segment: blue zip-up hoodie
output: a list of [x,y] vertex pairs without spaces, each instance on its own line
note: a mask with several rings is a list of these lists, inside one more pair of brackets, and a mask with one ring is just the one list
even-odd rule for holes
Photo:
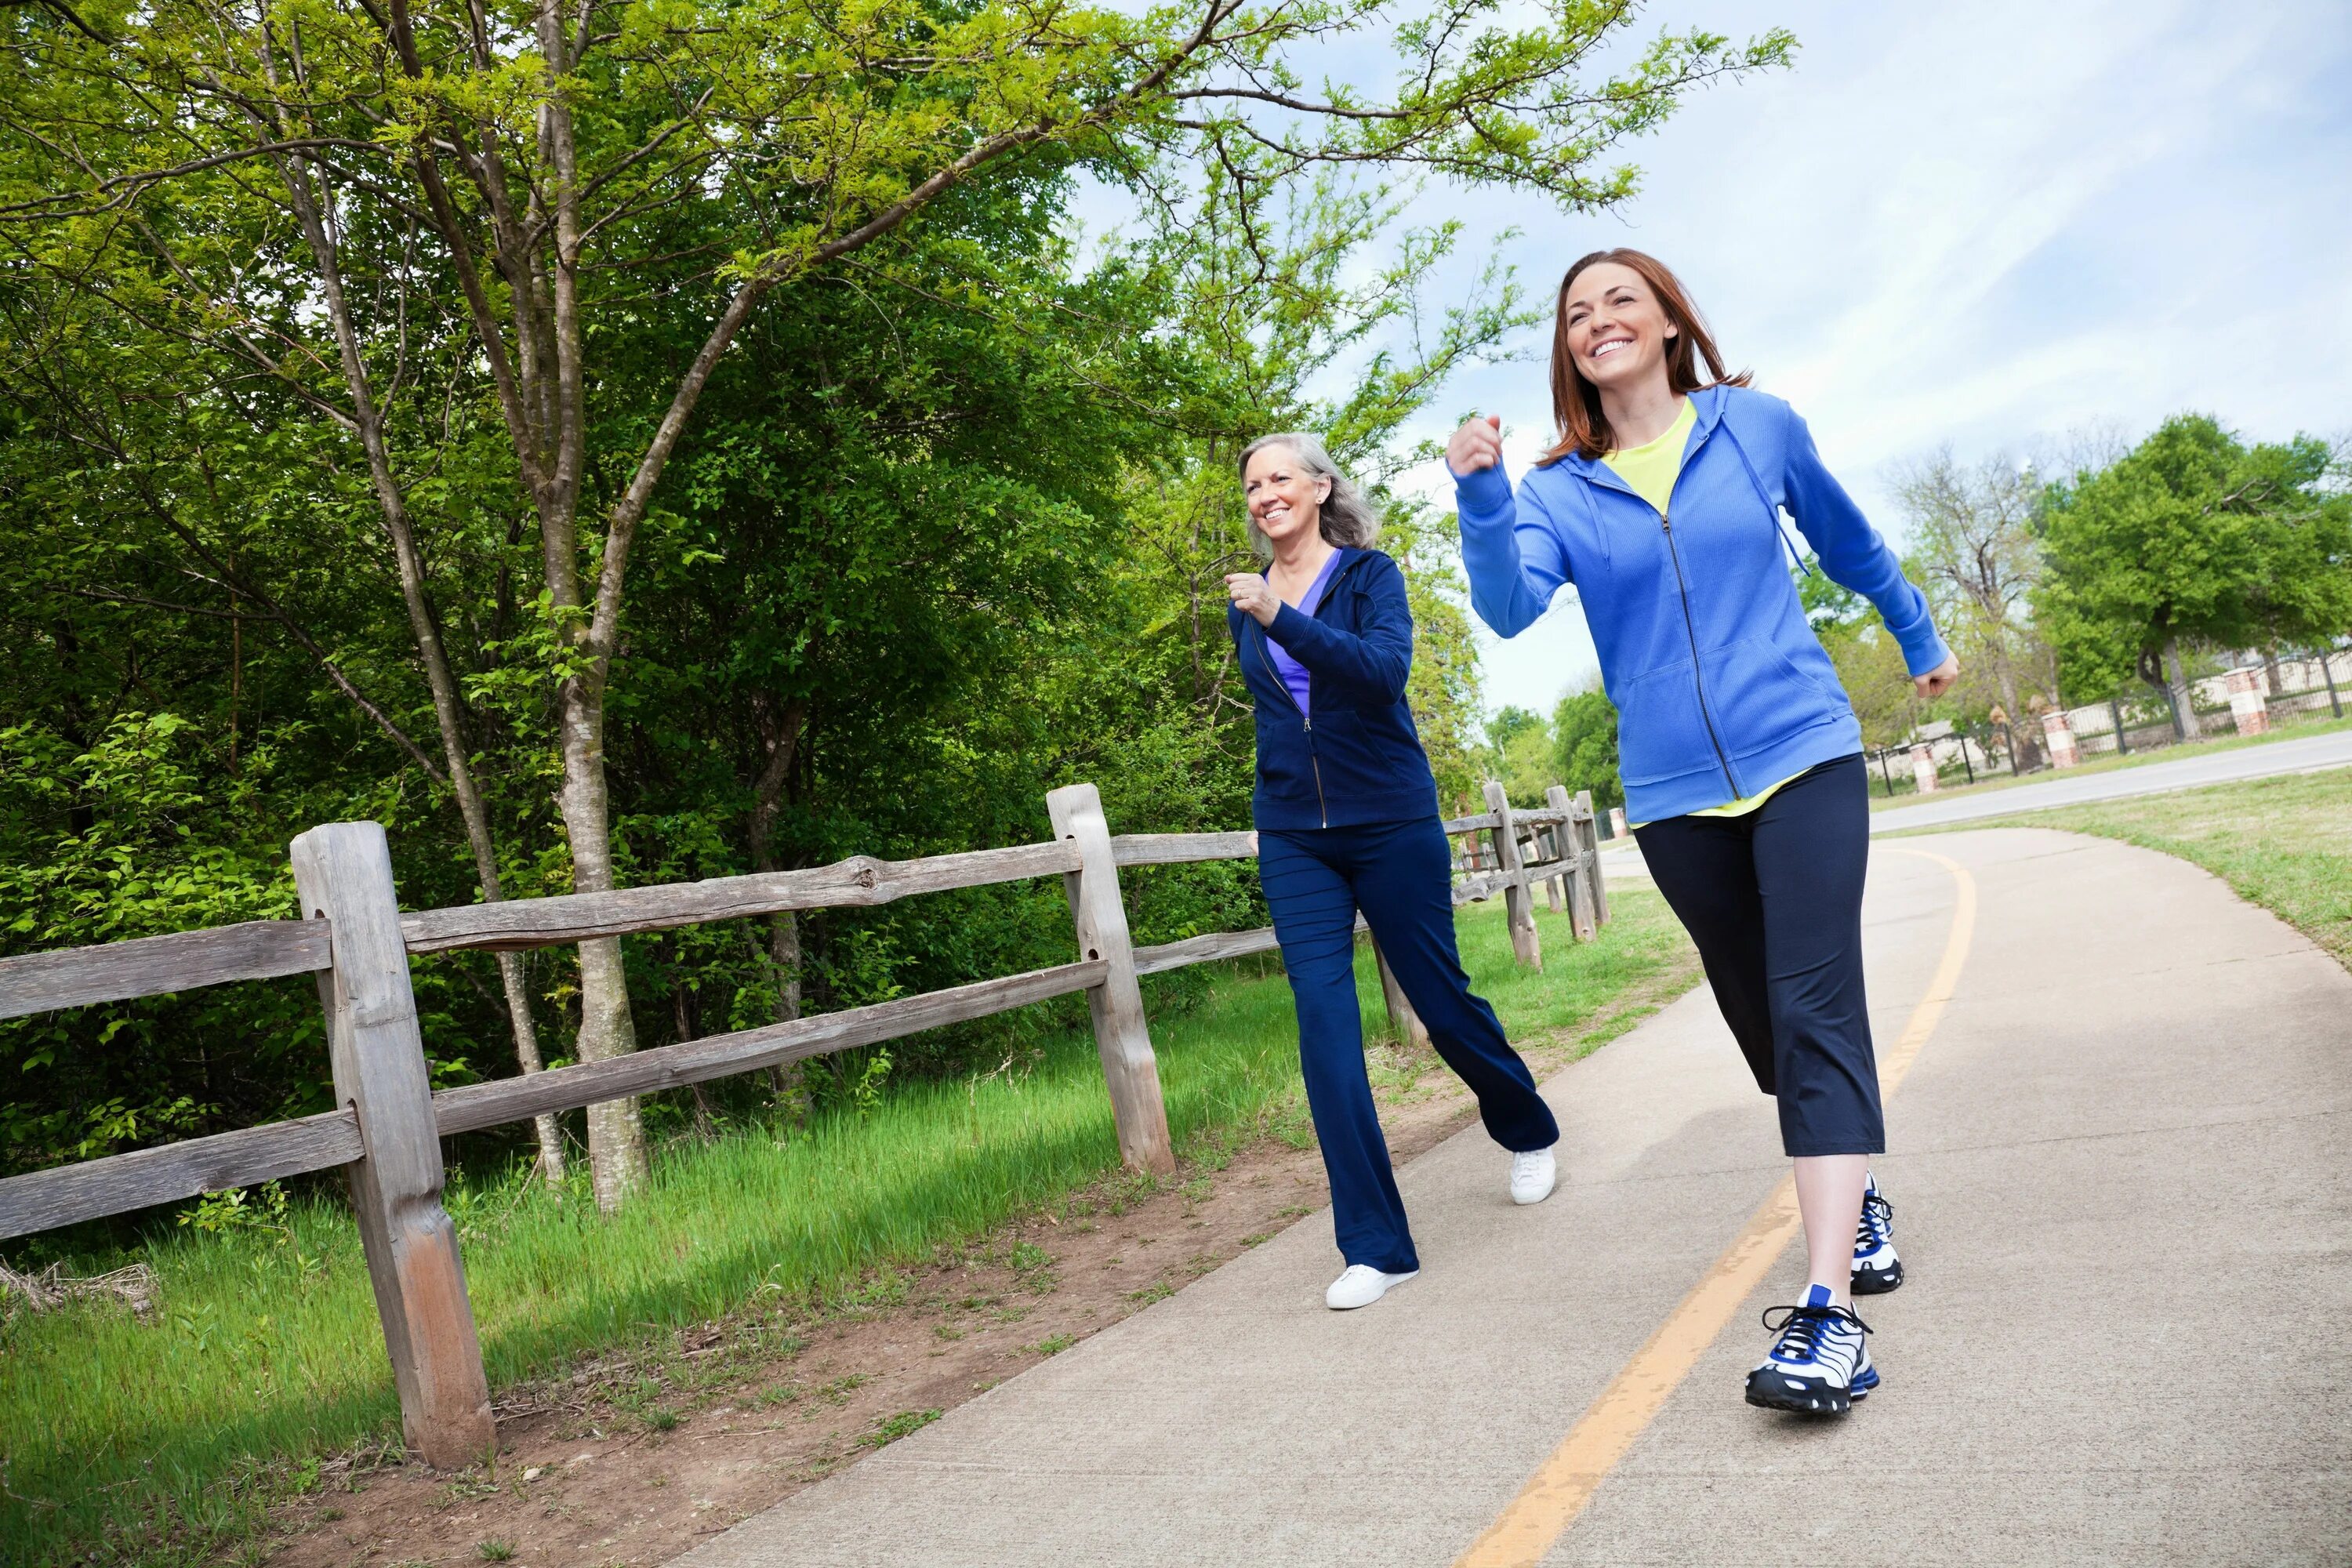
[[1920,591],[1903,577],[1897,559],[1822,463],[1805,424],[1784,401],[1749,389],[1717,385],[1691,394],[1696,418],[1664,520],[1601,462],[1572,454],[1528,474],[1514,494],[1499,466],[1455,478],[1463,551],[1475,613],[1500,636],[1512,637],[1537,620],[1563,583],[1575,582],[1595,641],[1607,693],[1619,711],[1620,769],[1631,820],[1654,821],[1727,804],[1815,765],[1862,750],[1860,729],[1832,664],[1809,625],[1783,560],[1777,510],[1786,509],[1830,577],[1874,604],[1916,676],[1935,668],[1948,656]]
[[[1256,773],[1252,817],[1259,829],[1295,830],[1418,819],[1437,815],[1436,784],[1404,696],[1412,654],[1413,624],[1402,575],[1393,560],[1380,551],[1340,547],[1338,563],[1311,617],[1285,604],[1269,629],[1229,605],[1229,626],[1255,712]],[[1269,637],[1308,672],[1308,700],[1305,712],[1276,672],[1267,643]]]

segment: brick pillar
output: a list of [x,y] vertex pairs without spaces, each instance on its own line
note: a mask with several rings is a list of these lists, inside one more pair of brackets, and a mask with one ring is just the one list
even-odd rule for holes
[[2239,735],[2251,736],[2265,733],[2270,727],[2261,669],[2250,668],[2230,671],[2226,677],[2231,711]]
[[1629,832],[1624,809],[1621,806],[1610,808],[1610,819],[1612,837],[1625,837]]
[[2053,709],[2042,713],[2042,721],[2053,765],[2062,769],[2077,765],[2081,759],[2076,741],[2064,710]]
[[1913,775],[1919,794],[1934,793],[1938,787],[1937,772],[1930,744],[1923,742],[1914,745],[1911,752]]

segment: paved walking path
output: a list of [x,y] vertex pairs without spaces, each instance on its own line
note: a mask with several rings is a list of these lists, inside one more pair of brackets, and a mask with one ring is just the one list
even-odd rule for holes
[[2189,865],[2105,840],[2010,828],[1877,847],[1865,911],[1874,1026],[1888,1077],[1916,1053],[1888,1106],[1895,1152],[1879,1163],[1912,1280],[1865,1308],[1885,1386],[1844,1422],[1811,1423],[1747,1408],[1739,1384],[1766,1342],[1754,1315],[1796,1290],[1801,1261],[1769,1222],[1784,1176],[1773,1124],[1703,988],[1546,1085],[1564,1129],[1561,1190],[1530,1210],[1507,1204],[1505,1159],[1475,1126],[1402,1170],[1425,1273],[1367,1311],[1330,1314],[1319,1294],[1338,1266],[1326,1215],[1310,1217],[1213,1274],[695,1551],[688,1565],[1438,1565],[1473,1562],[1612,1564],[2346,1563],[2352,1549],[2352,974]]

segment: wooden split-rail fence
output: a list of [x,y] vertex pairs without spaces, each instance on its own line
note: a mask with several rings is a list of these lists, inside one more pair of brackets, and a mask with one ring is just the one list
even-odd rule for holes
[[[1139,984],[1140,975],[1276,949],[1272,929],[1209,934],[1154,946],[1134,947],[1119,889],[1119,868],[1255,858],[1255,833],[1111,835],[1095,785],[1076,784],[1047,795],[1054,841],[898,861],[859,857],[818,868],[409,912],[398,907],[386,835],[373,821],[321,825],[294,839],[290,854],[303,919],[252,922],[0,960],[0,1018],[309,972],[318,976],[338,1110],[0,1180],[0,1240],[335,1166],[346,1170],[411,1450],[436,1468],[470,1465],[494,1451],[496,1429],[454,1226],[442,1205],[444,1137],[775,1066],[1086,992],[1123,1162],[1138,1171],[1171,1173],[1175,1162]],[[1076,962],[928,994],[436,1092],[431,1089],[409,969],[410,955],[461,949],[521,950],[792,910],[880,905],[909,895],[1061,875],[1076,927]],[[1487,813],[1446,821],[1445,831],[1480,840],[1491,868],[1473,869],[1454,889],[1456,905],[1504,894],[1516,959],[1539,968],[1531,890],[1540,881],[1581,941],[1608,917],[1589,798],[1552,788],[1547,808],[1517,812],[1490,783]],[[1379,967],[1396,1029],[1426,1039],[1383,961]]]

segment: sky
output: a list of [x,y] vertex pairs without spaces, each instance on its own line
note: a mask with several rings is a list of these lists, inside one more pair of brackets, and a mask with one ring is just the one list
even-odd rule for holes
[[[2136,438],[2172,412],[2207,411],[2252,439],[2352,433],[2352,10],[2347,1],[2048,0],[1926,6],[1816,0],[1654,0],[1636,33],[1701,26],[1736,36],[1785,25],[1801,45],[1793,68],[1706,89],[1623,155],[1643,171],[1642,194],[1611,216],[1567,216],[1535,201],[1428,187],[1409,220],[1462,217],[1471,229],[1433,298],[1466,290],[1504,228],[1523,231],[1502,252],[1547,305],[1568,259],[1606,245],[1633,245],[1665,258],[1692,290],[1728,362],[1798,407],[1832,467],[1900,548],[1903,522],[1889,496],[1892,469],[1948,445],[1964,460],[2045,448],[2089,427]],[[1596,674],[1591,639],[1569,589],[1543,622],[1506,644],[1481,633],[1487,710],[1511,703],[1542,711]],[[1441,437],[1473,409],[1504,416],[1507,468],[1516,479],[1549,434],[1548,321],[1526,341],[1533,357],[1460,374],[1406,436]],[[1406,487],[1451,509],[1451,485],[1436,464],[1407,475]]]

